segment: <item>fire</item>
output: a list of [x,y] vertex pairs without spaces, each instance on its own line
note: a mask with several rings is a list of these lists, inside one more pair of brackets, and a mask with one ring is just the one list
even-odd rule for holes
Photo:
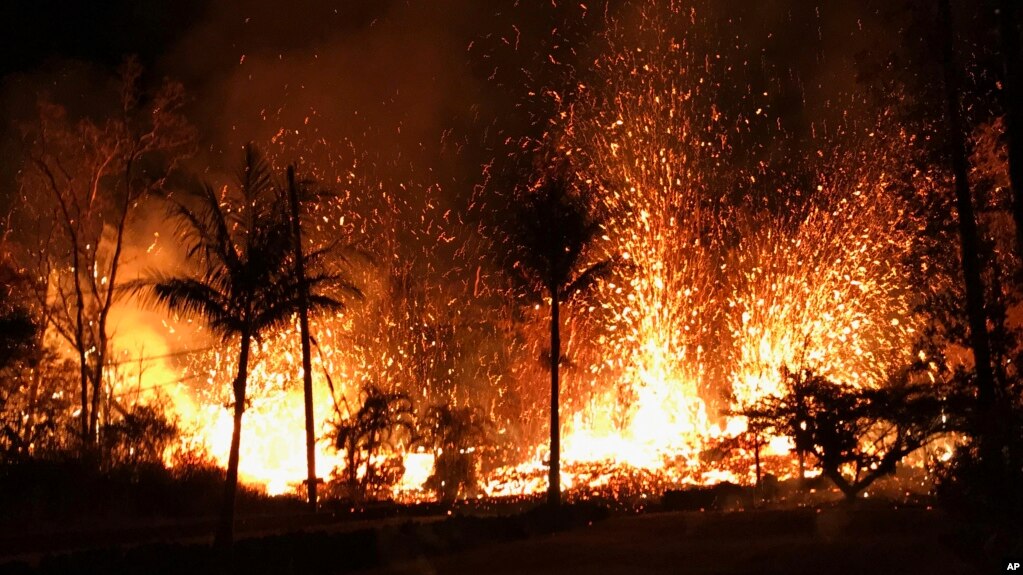
[[[558,149],[573,162],[579,178],[602,189],[596,210],[606,218],[603,252],[618,255],[631,264],[626,280],[608,284],[598,296],[609,320],[588,332],[612,358],[600,358],[587,373],[567,372],[564,378],[588,380],[595,391],[582,401],[567,400],[562,454],[567,468],[597,462],[649,470],[677,482],[702,482],[714,479],[749,480],[705,465],[700,454],[710,439],[745,432],[743,420],[717,416],[712,408],[746,405],[779,389],[782,367],[805,367],[849,384],[875,386],[914,357],[913,339],[919,320],[913,314],[915,288],[909,279],[917,223],[886,166],[905,160],[903,134],[873,129],[853,147],[830,161],[805,165],[821,174],[816,190],[770,190],[779,207],[768,207],[768,198],[748,183],[758,179],[731,165],[730,137],[741,130],[727,124],[715,105],[708,61],[690,50],[693,15],[649,6],[640,16],[640,31],[612,27],[606,38],[605,55],[594,62],[591,78],[579,78],[577,101],[567,105],[552,130],[560,135]],[[767,455],[786,455],[791,449],[785,438],[768,438]],[[543,484],[518,482],[519,489],[539,490]],[[535,464],[514,469],[519,474],[538,470]],[[607,475],[591,480],[590,487],[607,482]]]
[[632,408],[629,419],[624,426],[616,422],[617,411],[621,408],[620,399],[608,395],[616,393],[616,386],[594,398],[587,409],[575,413],[565,431],[563,459],[567,462],[591,462],[609,460],[639,468],[654,469],[663,466],[665,457],[687,452],[689,456],[696,457],[699,444],[691,440],[698,437],[709,427],[704,405],[693,391],[692,385],[687,385],[664,369],[664,355],[660,349],[643,349],[649,355],[643,358],[653,363],[652,370],[637,373],[638,383],[629,389],[633,397]]
[[[304,482],[307,472],[305,453],[305,427],[303,413],[303,396],[301,390],[285,392],[262,400],[247,411],[244,418],[239,470],[240,478],[247,483],[263,486],[268,494],[275,495],[291,492]],[[202,413],[208,418],[205,427],[196,430],[205,436],[204,441],[219,463],[226,466],[226,458],[230,445],[233,422],[230,412],[218,406],[206,406]],[[337,455],[321,442],[317,450],[317,477],[327,477],[337,461]]]
[[[264,487],[268,493],[274,495],[293,491],[304,483],[307,473],[301,361],[290,351],[279,353],[280,349],[297,349],[296,330],[287,330],[265,340],[254,350],[249,375],[250,404],[244,415],[240,452],[239,475],[244,482]],[[235,374],[236,357],[229,346],[215,348],[193,359],[185,371],[205,376],[205,381],[195,387],[191,401],[197,405],[190,417],[183,421],[187,443],[203,445],[219,464],[226,466],[233,426],[231,411],[227,409],[230,384]],[[325,380],[315,372],[323,364],[314,362],[314,407],[320,436],[333,408]],[[317,477],[327,477],[340,460],[327,441],[317,443]]]
[[[893,192],[895,176],[885,169],[907,146],[898,131],[885,138],[876,130],[845,154],[804,167],[819,174],[812,189],[759,190],[755,174],[734,160],[731,140],[742,132],[716,108],[712,64],[689,46],[695,15],[650,7],[640,17],[639,32],[615,24],[604,38],[603,54],[577,78],[578,98],[566,106],[551,131],[579,178],[601,189],[595,210],[607,221],[597,252],[617,256],[630,264],[600,289],[588,311],[569,321],[564,340],[573,365],[563,373],[562,483],[567,491],[621,493],[635,483],[643,496],[677,484],[751,480],[752,469],[729,470],[703,458],[711,441],[745,432],[743,420],[721,416],[722,409],[747,404],[778,389],[782,367],[810,367],[829,377],[859,385],[874,386],[915,355],[914,286],[907,282],[917,226],[904,198]],[[328,478],[345,460],[329,443],[329,422],[354,409],[359,383],[369,377],[409,395],[421,410],[439,399],[470,406],[496,421],[501,400],[515,396],[528,405],[511,418],[524,456],[492,467],[482,481],[482,493],[496,497],[539,493],[546,488],[545,402],[544,380],[534,363],[545,342],[539,327],[525,344],[488,333],[469,345],[460,341],[470,307],[499,289],[471,258],[470,237],[456,251],[445,247],[463,231],[438,213],[428,188],[416,202],[393,199],[380,184],[384,215],[375,214],[388,259],[399,259],[398,238],[410,233],[429,245],[409,258],[429,267],[401,269],[390,261],[369,268],[368,301],[350,314],[316,320],[314,369],[318,476]],[[255,352],[249,378],[251,403],[244,417],[240,469],[242,479],[281,494],[300,486],[306,475],[304,426],[296,328],[267,336]],[[184,369],[201,380],[182,404],[191,403],[191,436],[225,464],[231,432],[230,412],[225,409],[235,358],[229,345],[192,359]],[[424,498],[423,485],[433,472],[435,456],[405,444],[401,455],[405,470],[393,493],[398,498]],[[792,447],[786,438],[767,438],[764,456],[786,457]],[[322,220],[348,232],[360,213]],[[406,284],[420,273],[426,277],[422,294]],[[431,266],[441,261],[455,263],[442,273]],[[424,204],[421,215],[400,212]],[[471,279],[451,282],[460,272]],[[542,320],[543,305],[532,316]]]
[[777,390],[779,370],[785,366],[806,366],[823,375],[854,385],[876,386],[882,384],[893,368],[909,364],[914,354],[912,345],[918,322],[911,309],[918,289],[910,284],[908,263],[912,248],[914,226],[904,201],[889,193],[889,178],[872,163],[865,163],[857,180],[818,186],[819,202],[796,212],[795,222],[780,220],[764,223],[758,231],[750,234],[750,245],[739,252],[737,265],[740,275],[728,304],[734,311],[729,317],[737,349],[731,389],[747,403]]

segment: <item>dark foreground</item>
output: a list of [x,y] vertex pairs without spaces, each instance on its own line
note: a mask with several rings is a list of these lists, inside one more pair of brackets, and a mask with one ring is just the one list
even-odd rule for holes
[[[1006,572],[999,553],[990,553],[990,537],[948,518],[943,512],[922,508],[894,508],[888,505],[833,505],[820,510],[809,508],[781,510],[720,512],[681,511],[610,516],[604,507],[574,504],[556,515],[543,508],[513,515],[441,517],[362,522],[357,524],[309,526],[303,531],[241,537],[233,551],[233,572],[254,575],[263,573],[392,575],[397,574],[703,574],[958,574]],[[206,542],[169,541],[47,554],[28,562],[18,561],[0,566],[0,572],[62,574],[136,573],[140,575],[224,573],[224,566]]]
[[465,552],[420,560],[369,571],[374,574],[594,574],[829,574],[959,574],[997,572],[973,555],[976,551],[961,528],[955,528],[940,512],[923,509],[854,509],[832,508],[821,511],[807,510],[720,513],[678,512],[619,517],[571,531],[473,549]]

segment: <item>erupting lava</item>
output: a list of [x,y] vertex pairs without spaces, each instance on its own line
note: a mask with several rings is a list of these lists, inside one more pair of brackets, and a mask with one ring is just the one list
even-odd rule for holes
[[[699,23],[694,13],[647,7],[634,27],[610,21],[602,55],[576,79],[576,96],[555,123],[556,149],[569,159],[578,176],[600,188],[597,210],[607,223],[599,250],[629,262],[616,278],[602,286],[585,316],[573,325],[567,352],[575,365],[564,373],[563,437],[564,487],[597,489],[609,483],[608,469],[618,466],[641,474],[648,487],[726,479],[747,482],[750,474],[733,475],[700,459],[709,440],[743,432],[744,422],[719,415],[723,408],[746,404],[778,389],[782,367],[809,367],[830,378],[858,385],[877,385],[914,356],[913,286],[907,280],[916,228],[905,202],[892,188],[885,164],[899,152],[899,138],[865,137],[858,153],[840,155],[804,168],[819,175],[813,189],[769,190],[775,201],[767,202],[752,175],[737,167],[729,140],[744,120],[727,120],[713,103],[721,88],[709,55],[697,54],[686,35]],[[250,369],[252,405],[245,415],[240,475],[279,494],[301,483],[305,470],[299,360],[294,329],[264,340]],[[357,394],[357,383],[367,377],[419,373],[411,364],[417,337],[430,349],[454,343],[435,334],[426,340],[408,305],[381,306],[385,316],[324,318],[315,325],[320,350],[313,363],[319,433]],[[218,459],[225,458],[231,430],[229,412],[223,409],[234,359],[229,350],[217,350],[196,359],[187,369],[206,377],[198,402],[195,435]],[[475,389],[446,392],[493,418],[495,393],[531,396],[515,386],[544,386],[543,376],[530,381],[495,376],[498,353],[477,342],[474,349],[458,353],[443,376],[453,383],[492,374]],[[546,444],[542,434],[519,434],[532,445],[530,460],[495,467],[483,481],[483,492],[494,496],[543,491]],[[433,462],[432,455],[404,452],[406,475],[395,494],[419,492]],[[317,472],[324,478],[344,460],[325,442],[320,443]],[[384,326],[366,330],[377,344],[353,346],[350,332],[361,318]],[[425,382],[388,381],[428,408]],[[462,295],[471,305],[485,281],[476,265]],[[459,315],[457,302],[428,309],[431,320],[450,327],[430,314]],[[436,237],[435,217],[408,217]],[[404,344],[387,327],[404,326]],[[521,353],[520,361],[535,361],[536,353]],[[328,389],[326,372],[338,389]]]

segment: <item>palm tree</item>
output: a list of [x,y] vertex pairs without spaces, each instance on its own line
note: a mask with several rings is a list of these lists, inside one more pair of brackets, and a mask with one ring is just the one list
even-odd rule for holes
[[[185,191],[184,197],[172,200],[171,213],[177,222],[187,258],[197,263],[196,271],[176,276],[153,273],[149,280],[136,284],[135,291],[144,293],[174,313],[202,318],[211,330],[227,341],[240,341],[237,373],[233,383],[234,417],[222,511],[214,542],[216,548],[225,549],[232,543],[235,499],[237,488],[241,427],[246,401],[247,372],[251,344],[265,333],[288,324],[298,309],[301,300],[293,265],[292,222],[284,192],[273,183],[269,167],[252,145],[245,148],[245,162],[238,188],[225,190],[220,197],[209,184]],[[306,303],[311,311],[341,310],[345,307],[339,300],[315,291],[319,286],[336,281],[336,277],[326,273],[312,273],[304,278],[308,294]]]
[[560,478],[559,367],[561,358],[560,339],[560,307],[578,294],[583,293],[602,279],[612,270],[614,259],[605,259],[580,270],[585,262],[584,253],[597,237],[602,227],[601,222],[594,218],[587,206],[588,190],[584,190],[561,169],[551,171],[524,200],[520,211],[513,220],[511,234],[512,251],[514,258],[513,267],[521,273],[535,292],[549,299],[551,308],[550,325],[550,364],[551,382],[550,427],[550,454],[548,504],[553,507],[559,506],[561,498]]
[[469,407],[457,407],[446,404],[440,404],[429,407],[421,421],[421,442],[434,452],[434,471],[425,484],[433,490],[441,501],[453,502],[460,497],[469,496],[478,489],[477,469],[478,451],[486,440],[486,426],[476,411]]
[[[335,449],[346,451],[345,477],[349,493],[353,498],[363,496],[367,489],[378,483],[377,471],[373,461],[383,448],[396,449],[403,438],[408,439],[409,444],[414,441],[415,415],[409,395],[395,392],[389,393],[372,384],[363,388],[361,405],[356,413],[334,422]],[[358,477],[358,471],[365,463],[365,471],[361,483]]]

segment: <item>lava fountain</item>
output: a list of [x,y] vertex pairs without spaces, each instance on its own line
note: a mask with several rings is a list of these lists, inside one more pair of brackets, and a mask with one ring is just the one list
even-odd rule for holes
[[566,110],[560,149],[572,158],[580,179],[594,183],[603,191],[595,209],[605,217],[606,249],[621,256],[631,270],[620,282],[610,282],[599,296],[614,312],[603,338],[609,349],[622,350],[621,366],[608,390],[573,419],[564,441],[567,460],[586,460],[611,455],[639,467],[660,467],[667,455],[697,458],[704,439],[713,432],[702,393],[708,375],[708,341],[720,312],[715,292],[722,261],[720,255],[723,198],[718,196],[711,174],[729,149],[716,109],[703,107],[707,102],[706,71],[694,68],[691,54],[676,33],[684,34],[695,22],[677,13],[643,12],[638,30],[610,27],[605,55],[594,63],[594,80],[578,85],[579,100]]
[[[919,229],[906,195],[914,190],[888,166],[905,165],[909,144],[897,129],[887,136],[879,128],[842,134],[845,153],[824,152],[800,167],[815,182],[808,188],[762,190],[754,182],[783,180],[764,166],[754,175],[738,167],[731,139],[760,115],[752,94],[744,99],[753,106],[740,120],[726,118],[714,102],[724,88],[713,58],[694,48],[689,36],[698,24],[695,12],[649,5],[636,18],[611,23],[591,68],[577,72],[572,96],[558,95],[563,111],[553,122],[553,149],[568,159],[577,176],[601,191],[594,207],[606,224],[598,250],[628,262],[614,279],[601,286],[585,317],[566,321],[565,347],[575,369],[565,369],[562,437],[563,483],[568,491],[609,485],[609,468],[639,470],[645,487],[720,480],[747,481],[753,471],[730,474],[702,457],[711,439],[743,432],[743,422],[720,415],[721,408],[747,404],[779,389],[781,368],[809,368],[838,381],[875,387],[914,357],[916,287],[908,282]],[[407,203],[384,218],[354,209],[350,215],[384,222],[383,264],[374,270],[379,291],[359,313],[318,320],[314,328],[320,351],[313,364],[319,432],[358,395],[357,384],[369,378],[411,396],[420,410],[438,402],[471,406],[495,421],[499,404],[519,409],[498,425],[505,441],[514,435],[526,460],[495,467],[482,481],[485,495],[533,494],[545,490],[546,441],[538,423],[547,417],[536,347],[542,346],[542,321],[532,333],[533,348],[489,325],[495,314],[482,307],[480,294],[501,290],[473,258],[453,257],[444,246],[473,243],[449,223],[449,216],[428,201]],[[251,369],[253,405],[246,415],[241,462],[242,477],[281,493],[305,477],[298,367],[294,328],[265,338]],[[200,434],[215,452],[231,435],[223,397],[211,395],[198,402],[208,408]],[[207,378],[206,390],[227,390],[233,356],[215,350],[189,368]],[[433,460],[425,454],[405,452],[407,474],[397,492],[416,492]],[[321,443],[318,473],[325,478],[343,460]],[[396,239],[403,234],[421,234],[409,247]],[[328,226],[346,226],[344,217],[328,216]],[[421,293],[405,281],[424,277]]]
[[584,374],[567,374],[565,378],[592,377],[599,389],[588,402],[569,406],[563,456],[567,462],[615,461],[696,482],[725,477],[701,462],[701,451],[710,439],[743,431],[743,422],[716,414],[708,406],[733,407],[747,404],[779,389],[782,368],[809,368],[843,383],[877,386],[911,361],[918,323],[913,311],[919,289],[909,280],[919,226],[907,200],[914,187],[896,175],[907,162],[909,143],[898,129],[886,137],[880,128],[842,132],[829,145],[838,150],[804,162],[800,168],[817,180],[813,189],[763,190],[754,185],[770,165],[753,174],[739,169],[729,140],[763,112],[757,107],[738,121],[728,121],[715,103],[724,81],[711,56],[694,50],[695,12],[646,5],[635,28],[611,23],[604,54],[596,59],[586,81],[580,81],[556,123],[557,151],[570,158],[579,178],[602,190],[595,208],[605,220],[604,249],[630,263],[624,278],[607,284],[598,296],[613,318],[592,338],[619,357]]

